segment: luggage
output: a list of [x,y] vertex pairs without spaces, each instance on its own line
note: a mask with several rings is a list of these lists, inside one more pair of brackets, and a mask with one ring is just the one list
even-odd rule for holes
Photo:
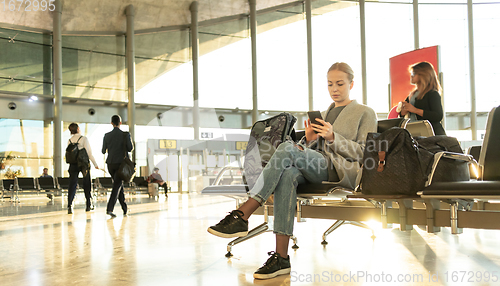
[[[441,135],[422,138],[415,140],[406,129],[399,128],[392,128],[382,133],[368,133],[364,154],[360,190],[365,194],[396,195],[414,195],[424,188],[432,168],[435,153],[443,151],[462,153],[461,148],[456,138]],[[469,180],[469,171],[467,163],[451,159],[443,158],[439,163],[433,178],[432,182],[440,182],[465,181]]]
[[257,121],[252,127],[248,144],[245,152],[244,171],[243,180],[251,190],[262,170],[267,164],[279,145],[286,140],[295,140],[295,132],[293,128],[297,119],[292,115],[288,113],[282,113],[264,120]]
[[[416,139],[420,149],[421,159],[426,165],[425,173],[427,177],[431,173],[434,160],[434,154],[438,152],[444,151],[458,153],[463,153],[460,145],[457,139],[453,137],[449,137],[445,135],[435,135],[437,136],[425,137]],[[445,182],[468,181],[470,180],[470,173],[468,163],[464,161],[455,160],[448,158],[441,158],[432,178],[432,182]]]
[[66,149],[65,157],[66,159],[66,163],[73,164],[77,164],[78,162],[78,156],[79,152],[78,143],[82,136],[74,143],[69,140],[69,144]]
[[159,188],[159,185],[156,183],[149,183],[148,186],[148,191],[149,197],[155,197],[159,196],[158,192]]
[[128,153],[126,147],[126,143],[128,132],[124,132],[123,135],[123,142],[124,158],[120,165],[118,170],[117,171],[118,176],[125,182],[127,183],[131,182],[131,181],[135,175],[136,171],[136,163],[131,161],[131,160],[128,155]]
[[416,142],[407,130],[400,128],[392,128],[382,133],[369,133],[367,137],[366,144],[363,156],[363,163],[360,190],[365,194],[396,195],[415,195],[417,191],[422,190],[425,185],[425,176],[421,164],[419,156],[419,150]]

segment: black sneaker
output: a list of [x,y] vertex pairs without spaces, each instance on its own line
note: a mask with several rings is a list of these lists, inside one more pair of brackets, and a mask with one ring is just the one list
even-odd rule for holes
[[273,251],[267,253],[271,256],[262,267],[257,270],[254,274],[254,278],[259,279],[268,279],[273,278],[280,275],[288,274],[291,272],[291,268],[290,259],[288,255],[286,259],[282,257],[277,253]]
[[248,233],[248,222],[242,219],[243,212],[238,210],[234,210],[227,215],[227,216],[214,226],[208,227],[208,232],[214,235],[225,238],[240,237],[246,236]]

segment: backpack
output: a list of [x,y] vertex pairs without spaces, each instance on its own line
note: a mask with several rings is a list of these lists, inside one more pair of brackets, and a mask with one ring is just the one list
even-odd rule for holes
[[84,136],[82,136],[74,143],[69,140],[69,145],[67,146],[65,155],[66,159],[66,163],[73,164],[77,164],[78,162],[78,157],[79,151],[78,144],[79,140]]
[[243,179],[249,190],[252,189],[256,181],[263,169],[267,164],[279,145],[283,142],[289,140],[295,140],[295,132],[293,128],[297,119],[292,114],[284,112],[278,115],[262,120],[255,122],[252,127],[248,144],[245,151],[244,172]]

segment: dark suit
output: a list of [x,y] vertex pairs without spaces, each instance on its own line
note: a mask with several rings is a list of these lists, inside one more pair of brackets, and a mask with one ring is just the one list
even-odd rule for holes
[[[417,120],[429,120],[433,128],[436,135],[446,135],[445,131],[440,122],[443,117],[443,110],[441,102],[441,97],[437,91],[433,90],[426,93],[422,99],[416,99],[414,106],[419,109],[423,109],[423,116],[416,115]],[[404,101],[409,102],[408,96]]]
[[[123,189],[123,180],[116,174],[119,167],[125,156],[124,143],[123,141],[125,137],[125,147],[127,152],[133,151],[133,146],[129,132],[124,136],[124,132],[117,127],[115,127],[112,131],[105,134],[103,141],[102,153],[104,154],[108,151],[108,155],[106,162],[108,166],[108,170],[113,180],[113,187],[107,206],[107,212],[113,212],[116,201],[118,199],[124,212],[127,213],[127,207],[125,200]],[[127,157],[128,153],[126,153]]]

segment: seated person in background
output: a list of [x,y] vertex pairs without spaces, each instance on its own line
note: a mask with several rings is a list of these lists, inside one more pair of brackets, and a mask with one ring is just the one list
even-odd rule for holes
[[48,174],[48,168],[44,168],[43,171],[42,176],[41,174],[40,178],[52,178],[52,176]]
[[153,173],[148,177],[147,181],[150,183],[156,183],[160,186],[158,187],[163,187],[165,191],[165,195],[167,195],[168,187],[166,182],[164,181],[163,180],[161,176],[158,172],[159,172],[159,168],[155,167],[153,170]]
[[435,135],[446,135],[445,131],[440,122],[443,118],[443,110],[441,102],[441,87],[435,71],[431,63],[425,62],[420,62],[409,67],[411,75],[410,83],[416,86],[416,87],[404,101],[400,102],[398,109],[398,111],[402,117],[409,114],[410,122],[421,120],[428,120],[432,125]]

